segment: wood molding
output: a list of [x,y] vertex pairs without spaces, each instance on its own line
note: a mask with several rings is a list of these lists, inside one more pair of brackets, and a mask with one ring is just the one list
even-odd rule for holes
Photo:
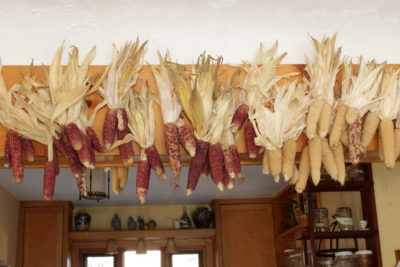
[[107,240],[111,239],[116,240],[137,240],[143,238],[146,240],[152,240],[172,238],[179,239],[205,239],[209,238],[213,239],[215,236],[215,228],[208,228],[202,229],[198,228],[196,229],[184,229],[162,230],[149,230],[117,231],[81,231],[83,232],[75,231],[69,233],[69,239],[71,242],[82,241],[92,241]]
[[[161,112],[159,106],[155,104],[156,124],[156,129],[155,144],[164,162],[168,162],[166,155],[166,149],[164,139],[164,132]],[[21,82],[23,72],[27,66],[4,66],[2,72],[7,88],[11,88],[12,85]],[[96,153],[96,166],[103,167],[107,166],[111,167],[122,166],[122,162],[119,157],[119,151],[117,149],[104,153]],[[241,163],[244,165],[258,165],[262,163],[261,155],[256,159],[251,159],[247,157],[243,128],[242,128],[236,144],[241,157]],[[138,83],[135,85],[134,90],[138,90],[141,80],[147,80],[149,85],[150,92],[157,94],[156,84],[152,74],[150,65],[145,65],[139,73]],[[44,147],[40,144],[34,142],[34,146],[36,158],[33,163],[26,162],[25,165],[28,168],[43,168],[45,160]],[[298,76],[292,78],[298,78],[303,74],[305,65],[301,64],[285,64],[277,66],[277,75],[294,72],[299,72]],[[102,142],[102,130],[104,122],[104,118],[107,111],[107,107],[103,107],[97,114],[93,128]],[[95,106],[101,102],[101,96],[94,94],[88,98],[89,108],[90,115]],[[89,75],[94,75],[104,70],[106,66],[90,66],[89,71]],[[43,79],[43,68],[40,66],[33,66],[33,73],[37,75],[37,80]],[[297,140],[297,152],[300,152],[306,143],[306,138],[304,134]],[[376,134],[373,140],[366,150],[370,151],[377,151],[377,138]],[[221,69],[230,75],[238,68],[227,65],[222,65]],[[183,165],[187,165],[190,159],[185,150],[181,147],[182,160]],[[377,156],[367,154],[367,157],[362,160],[365,162],[380,161]],[[68,161],[64,157],[60,155],[60,167],[69,167]],[[5,140],[6,129],[0,124],[0,140]],[[133,144],[133,148],[136,155],[140,155],[140,150],[138,144]],[[4,142],[0,142],[0,159],[4,154]],[[400,65],[389,65],[398,69]],[[244,72],[242,72],[242,80],[244,77]],[[340,72],[337,78],[340,79]]]

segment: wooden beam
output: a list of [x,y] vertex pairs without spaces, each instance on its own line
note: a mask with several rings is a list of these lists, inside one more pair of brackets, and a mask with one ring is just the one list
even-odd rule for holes
[[[160,109],[158,105],[155,105],[156,125],[155,144],[164,162],[168,162],[164,138],[164,128]],[[22,79],[22,74],[27,66],[4,66],[2,72],[7,88],[11,88],[15,84],[20,83]],[[103,153],[96,153],[96,165],[100,167],[108,166],[113,167],[122,166],[122,162],[119,157],[119,151],[117,149]],[[262,155],[255,159],[248,158],[246,148],[243,127],[236,143],[243,165],[258,165],[262,163]],[[150,65],[146,65],[142,69],[139,74],[138,82],[133,90],[138,90],[142,80],[147,80],[149,85],[150,92],[157,94],[157,90],[155,80],[152,74]],[[31,163],[26,162],[25,166],[29,168],[42,168],[44,165],[44,146],[35,142],[34,145],[36,160]],[[300,64],[288,64],[286,65],[280,65],[277,69],[277,75],[294,72],[299,72],[298,76],[292,78],[298,78],[302,76],[304,71],[304,65]],[[107,107],[103,107],[97,114],[93,128],[102,143],[102,130],[104,122],[104,118],[107,111]],[[88,98],[89,110],[89,116],[96,105],[102,101],[101,97],[97,94],[93,94]],[[6,129],[0,124],[0,159],[4,154],[4,146],[6,133]],[[43,67],[39,66],[33,66],[33,73],[37,75],[37,80],[40,81],[44,76]],[[297,140],[297,152],[301,152],[307,141],[304,134]],[[104,70],[106,66],[91,66],[89,69],[89,75],[94,75]],[[238,68],[227,65],[223,65],[221,69],[229,76]],[[182,161],[184,165],[188,165],[190,158],[184,149],[181,146]],[[366,151],[376,151],[378,143],[376,135]],[[378,157],[370,157],[368,152],[367,157],[363,159],[363,162],[371,162],[378,161]],[[68,167],[68,161],[60,155],[60,167]],[[140,149],[137,144],[133,144],[133,148],[136,155],[140,155]],[[400,65],[392,65],[397,69]],[[244,77],[244,72],[242,72],[242,80]],[[138,160],[138,156],[136,156],[136,163]],[[338,78],[341,77],[339,72]]]

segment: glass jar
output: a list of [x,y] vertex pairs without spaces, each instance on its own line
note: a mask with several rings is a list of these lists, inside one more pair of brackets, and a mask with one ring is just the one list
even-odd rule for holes
[[332,266],[339,267],[354,267],[356,266],[354,261],[353,259],[352,252],[350,251],[345,251],[341,252],[336,252],[335,255],[334,265]]
[[321,261],[317,263],[317,267],[332,267],[334,266],[334,262],[332,261]]
[[314,231],[317,232],[329,232],[329,226],[328,213],[328,209],[326,208],[318,208],[320,209],[315,209],[313,210],[314,222]]
[[290,265],[288,266],[293,267],[303,267],[303,265],[302,254],[300,253],[295,253],[289,256],[290,260]]
[[355,253],[355,259],[358,265],[358,267],[373,267],[373,258],[372,254],[373,254],[371,250],[360,250]]
[[337,220],[338,224],[339,231],[352,231],[354,227],[353,228],[353,224],[352,213],[351,208],[347,207],[339,207],[338,209],[337,207],[336,213],[332,216]]
[[290,256],[295,253],[295,249],[285,249],[284,252],[284,266],[286,267],[290,267]]

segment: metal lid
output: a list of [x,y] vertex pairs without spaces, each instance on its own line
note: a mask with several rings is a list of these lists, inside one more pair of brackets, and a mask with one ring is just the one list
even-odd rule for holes
[[291,255],[290,254],[289,258],[301,257],[301,253],[296,253]]
[[374,253],[370,250],[361,250],[354,253],[357,255],[371,255]]
[[350,251],[344,251],[340,252],[337,252],[335,253],[335,257],[342,256],[352,256],[352,252]]
[[295,252],[295,249],[286,249],[285,248],[284,253],[290,253]]
[[333,262],[334,261],[319,261],[318,263],[319,265],[323,265],[332,266]]

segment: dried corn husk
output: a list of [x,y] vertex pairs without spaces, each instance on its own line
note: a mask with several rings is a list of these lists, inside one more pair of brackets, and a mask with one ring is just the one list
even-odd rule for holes
[[[309,139],[314,138],[318,134],[320,138],[324,138],[328,132],[330,124],[332,106],[334,103],[334,88],[337,74],[339,70],[341,49],[340,47],[336,49],[335,46],[337,32],[331,37],[324,37],[321,42],[311,37],[316,53],[312,63],[307,56],[305,57],[306,65],[305,69],[308,73],[309,79],[310,92],[313,103],[310,107],[310,112],[307,118],[307,125],[306,134]],[[329,114],[321,114],[323,110]],[[322,108],[326,106],[331,108]]]

